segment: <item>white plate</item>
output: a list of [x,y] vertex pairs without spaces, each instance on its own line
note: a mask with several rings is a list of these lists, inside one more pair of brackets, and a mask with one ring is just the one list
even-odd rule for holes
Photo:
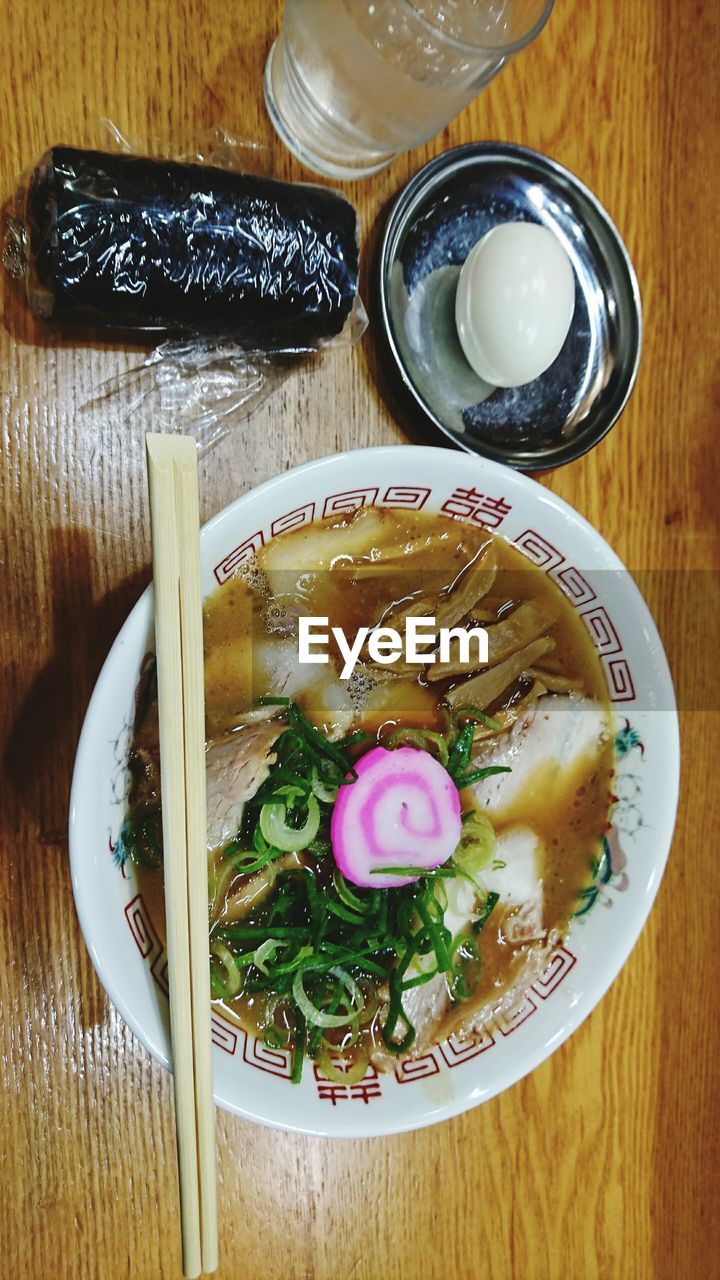
[[[531,1071],[569,1036],[596,1005],[625,962],[648,915],[662,876],[673,832],[679,780],[679,735],[672,684],[662,646],[651,616],[627,571],[602,538],[569,506],[525,476],[491,462],[442,449],[404,446],[357,451],[325,458],[290,471],[244,495],[211,520],[201,532],[203,591],[207,595],[246,558],[280,531],[363,504],[448,511],[499,532],[553,578],[568,595],[591,632],[603,664],[616,717],[617,743],[616,805],[608,845],[610,874],[588,911],[574,920],[568,937],[514,1019],[476,1044],[445,1043],[395,1071],[348,1087],[329,1083],[308,1063],[301,1085],[290,1085],[287,1055],[268,1049],[214,1013],[213,1018],[215,1092],[218,1105],[252,1120],[300,1132],[338,1136],[368,1136],[402,1131],[440,1121],[497,1094]],[[170,1067],[164,952],[130,869],[119,870],[112,853],[124,815],[125,761],[140,665],[152,634],[152,591],[140,598],[116,639],[96,685],[80,739],[71,794],[70,854],[75,902],[86,943],[101,982],[131,1029],[160,1062]]]

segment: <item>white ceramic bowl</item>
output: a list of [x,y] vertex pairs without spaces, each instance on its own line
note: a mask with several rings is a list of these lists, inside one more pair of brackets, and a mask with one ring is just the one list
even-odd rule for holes
[[[563,502],[525,476],[491,462],[442,449],[402,446],[335,455],[289,471],[242,496],[204,526],[201,543],[204,594],[208,594],[251,553],[281,531],[365,504],[448,511],[497,531],[552,577],[568,595],[591,632],[605,670],[617,723],[616,803],[602,878],[585,914],[575,919],[567,939],[512,1021],[477,1043],[447,1042],[395,1071],[349,1087],[330,1084],[307,1064],[301,1085],[290,1085],[286,1054],[269,1050],[214,1013],[213,1019],[215,1089],[217,1104],[246,1118],[295,1131],[336,1136],[365,1136],[390,1133],[434,1123],[490,1098],[531,1071],[570,1035],[595,1006],[623,966],[648,915],[662,875],[673,832],[679,780],[679,735],[672,684],[660,639],[643,600],[618,558],[588,523]],[[123,819],[125,761],[140,663],[152,636],[152,594],[150,589],[138,601],[111,649],[89,706],[78,749],[71,796],[70,855],[76,905],[85,940],[100,979],[116,1007],[145,1046],[164,1066],[170,1066],[165,956],[131,870],[120,871],[111,852]]]

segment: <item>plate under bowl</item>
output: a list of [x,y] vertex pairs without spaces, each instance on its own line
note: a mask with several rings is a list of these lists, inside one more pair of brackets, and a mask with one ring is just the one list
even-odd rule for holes
[[[618,419],[631,392],[639,364],[642,328],[641,302],[635,272],[618,231],[594,194],[563,166],[536,151],[509,144],[481,143],[462,146],[438,156],[420,170],[403,190],[390,215],[381,247],[380,286],[382,317],[390,357],[406,391],[426,423],[440,430],[457,446],[523,470],[537,471],[562,465],[582,455],[602,439]],[[475,243],[493,227],[509,221],[531,221],[546,226],[556,234],[572,261],[576,284],[576,302],[572,325],[559,356],[546,372],[526,386],[497,390],[476,404],[464,386],[461,350],[437,357],[437,333],[413,304],[434,271],[460,268]],[[436,324],[448,333],[453,320],[449,304],[445,308]]]
[[[600,536],[572,508],[527,477],[493,463],[443,448],[403,446],[362,450],[321,459],[285,473],[239,498],[204,527],[201,536],[202,590],[206,597],[259,548],[283,531],[366,505],[444,512],[498,532],[565,591],[593,637],[608,684],[617,735],[616,806],[608,836],[607,873],[584,914],[574,920],[568,936],[514,1018],[480,1040],[462,1044],[452,1039],[388,1073],[348,1086],[329,1081],[309,1063],[299,1085],[291,1085],[288,1053],[266,1047],[215,1011],[212,1021],[214,1086],[217,1104],[243,1117],[290,1130],[334,1136],[371,1136],[429,1125],[478,1104],[511,1085],[549,1056],[582,1022],[620,971],[645,921],[660,882],[673,831],[679,775],[678,729],[673,690],[663,650],[651,617],[628,572]],[[171,1065],[165,952],[156,920],[131,867],[118,868],[113,853],[125,812],[126,755],[134,712],[135,686],[153,631],[152,591],[148,588],[133,609],[112,647],[91,699],[78,748],[71,795],[70,858],[74,898],[85,941],[99,977],[115,1006],[149,1051],[165,1066]]]

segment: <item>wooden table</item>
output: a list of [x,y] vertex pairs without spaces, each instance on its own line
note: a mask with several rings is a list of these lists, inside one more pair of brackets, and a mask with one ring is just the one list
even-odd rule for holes
[[[718,707],[702,711],[703,648],[718,642],[706,629],[698,575],[679,575],[690,604],[666,603],[660,618],[685,704],[682,800],[672,856],[655,910],[628,965],[604,1001],[579,1032],[527,1080],[477,1110],[431,1130],[385,1140],[334,1143],[271,1132],[219,1113],[222,1277],[427,1280],[684,1277],[719,1274],[720,1218],[717,1182],[720,1029]],[[150,576],[143,438],[150,421],[140,410],[128,424],[113,410],[80,411],[102,380],[138,362],[135,352],[43,333],[23,313],[3,280],[0,374],[3,422],[3,609],[0,639],[5,780],[2,805],[0,1234],[3,1276],[152,1280],[179,1275],[179,1238],[171,1081],[125,1028],[95,977],[75,918],[68,870],[66,821],[73,754],[88,698],[113,635]],[[594,523],[632,569],[718,569],[717,302],[718,25],[709,5],[560,0],[544,35],[439,137],[369,182],[347,187],[363,213],[367,266],[389,201],[427,157],[467,139],[517,140],[547,152],[577,172],[610,210],[636,263],[644,300],[646,336],[639,382],[619,426],[590,456],[541,479]],[[142,147],[157,135],[183,135],[223,120],[237,134],[268,143],[280,176],[307,177],[272,135],[259,92],[263,62],[280,15],[274,6],[196,0],[28,0],[8,7],[0,27],[0,158],[3,198],[20,170],[57,140],[91,145],[106,114]],[[201,473],[205,516],[278,470],[339,448],[405,440],[371,332],[358,350],[328,357],[320,372],[293,376],[249,425],[206,458]]]

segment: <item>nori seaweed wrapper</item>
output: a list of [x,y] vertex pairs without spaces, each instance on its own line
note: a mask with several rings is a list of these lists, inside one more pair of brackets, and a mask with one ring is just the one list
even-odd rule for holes
[[308,350],[340,333],[354,305],[358,285],[358,233],[354,207],[337,193],[317,186],[292,184],[207,166],[57,146],[45,154],[30,177],[25,207],[25,230],[29,264],[26,286],[32,311],[46,320],[125,329],[145,329],[228,336],[255,350]]

